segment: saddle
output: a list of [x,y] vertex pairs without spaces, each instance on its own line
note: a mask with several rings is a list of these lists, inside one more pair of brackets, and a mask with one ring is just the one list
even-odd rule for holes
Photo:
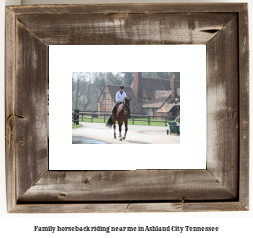
[[115,104],[115,106],[113,108],[112,113],[116,113],[117,110],[120,104],[122,104],[122,102],[120,103]]

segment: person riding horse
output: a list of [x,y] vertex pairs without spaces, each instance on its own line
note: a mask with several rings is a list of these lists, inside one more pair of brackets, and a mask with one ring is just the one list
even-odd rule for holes
[[[124,91],[124,86],[122,85],[121,84],[120,89],[116,94],[115,99],[116,99],[116,103],[112,110],[112,116],[115,117],[116,117],[116,111],[118,107],[121,103],[123,103],[124,98],[127,98],[127,96],[125,92]],[[128,110],[129,114],[128,118],[131,118],[130,111],[130,107]]]
[[[124,91],[124,85],[123,87],[121,84],[120,89],[116,94],[116,104],[113,108],[112,110],[112,114],[109,118],[106,124],[106,126],[110,128],[113,126],[114,130],[114,139],[116,139],[116,122],[118,122],[119,130],[119,135],[120,141],[125,140],[126,138],[127,133],[128,129],[128,120],[130,113],[130,98],[127,98],[127,96],[125,92]],[[122,129],[123,122],[125,126],[125,133],[123,137],[122,137],[121,133]]]

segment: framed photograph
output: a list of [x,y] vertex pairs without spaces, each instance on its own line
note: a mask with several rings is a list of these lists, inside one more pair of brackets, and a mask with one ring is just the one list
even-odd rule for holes
[[[182,4],[133,4],[16,6],[6,7],[6,87],[5,91],[7,212],[16,213],[40,213],[129,212],[244,211],[249,210],[249,52],[248,29],[248,5],[244,3],[216,3]],[[130,128],[125,131],[120,129],[122,117]],[[106,123],[113,128],[116,120],[118,124],[115,131],[105,127]],[[179,167],[173,167],[172,161],[181,161]],[[76,129],[70,128],[70,119],[73,126],[84,126]],[[202,48],[202,53],[198,54],[197,46]],[[192,161],[198,161],[191,167]]]

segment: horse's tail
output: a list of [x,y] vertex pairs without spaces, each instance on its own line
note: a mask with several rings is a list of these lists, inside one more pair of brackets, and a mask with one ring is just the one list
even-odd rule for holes
[[112,115],[111,115],[107,122],[106,126],[110,128],[112,127],[113,123]]

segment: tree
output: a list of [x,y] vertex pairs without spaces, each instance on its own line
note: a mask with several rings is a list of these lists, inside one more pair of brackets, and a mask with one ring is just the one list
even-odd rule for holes
[[179,81],[180,79],[180,72],[144,72],[142,73],[143,77],[152,78],[170,79],[173,77],[174,74]]
[[80,108],[85,109],[89,103],[91,98],[91,82],[89,73],[78,72],[74,72],[73,74],[72,72],[72,108],[73,106],[75,110],[76,109]]
[[126,86],[131,86],[132,82],[134,78],[134,73],[132,72],[122,72],[123,76],[124,74],[123,79],[123,84]]
[[[134,72],[72,72],[72,109],[91,110],[97,110],[98,104],[98,99],[103,89],[106,84],[118,85],[131,86],[134,78]],[[171,79],[174,73],[179,81],[180,79],[180,72],[143,72],[143,77],[147,77],[167,79]]]
[[117,73],[115,74],[111,72],[107,72],[106,75],[106,84],[117,85],[121,85],[123,82],[121,73]]
[[87,82],[85,88],[84,92],[81,97],[82,97],[82,102],[81,100],[82,106],[82,110],[85,110],[89,104],[91,100],[92,90],[93,84],[91,82]]

